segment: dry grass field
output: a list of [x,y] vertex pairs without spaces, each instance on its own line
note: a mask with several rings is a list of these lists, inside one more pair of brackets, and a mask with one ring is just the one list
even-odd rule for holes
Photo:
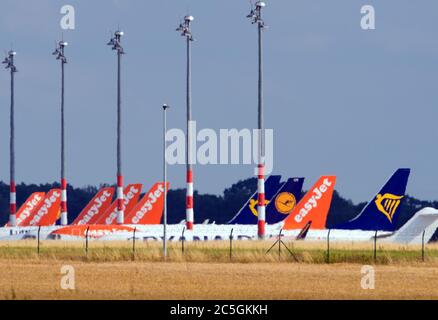
[[[375,290],[365,290],[361,288],[361,266],[373,262],[372,244],[337,244],[332,247],[332,264],[325,263],[326,250],[322,244],[302,243],[287,244],[293,249],[295,259],[283,250],[279,260],[277,246],[271,253],[265,254],[271,243],[257,242],[243,242],[235,244],[231,262],[228,243],[186,243],[185,254],[181,253],[181,244],[171,244],[168,262],[163,262],[158,243],[138,243],[134,257],[131,246],[126,243],[105,243],[91,242],[86,256],[83,243],[43,242],[38,256],[34,242],[17,242],[13,243],[0,243],[0,299],[413,299],[438,299],[438,247],[428,244],[425,263],[421,258],[421,247],[405,247],[392,245],[380,246],[375,266]],[[75,290],[61,290],[61,267],[65,265],[72,265],[75,271]]]

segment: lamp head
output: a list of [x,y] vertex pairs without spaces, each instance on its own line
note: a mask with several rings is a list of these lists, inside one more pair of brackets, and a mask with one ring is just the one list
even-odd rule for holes
[[257,8],[262,8],[266,6],[266,3],[262,1],[257,1],[259,2],[255,2],[257,3],[255,4]]

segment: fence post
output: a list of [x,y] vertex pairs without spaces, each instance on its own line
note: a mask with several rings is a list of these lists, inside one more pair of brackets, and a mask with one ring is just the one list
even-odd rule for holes
[[327,263],[330,264],[330,237],[331,229],[328,230],[327,241]]
[[184,248],[185,250],[184,245],[185,240],[184,235],[185,231],[185,227],[184,226],[182,233],[182,238],[181,236],[182,244],[182,253],[184,256]]
[[230,262],[232,260],[232,256],[233,242],[233,230],[234,230],[232,227],[231,232],[229,237],[230,241],[230,250],[229,254],[230,258]]
[[279,261],[281,261],[281,239],[282,229],[281,229],[278,236],[278,243],[279,249],[278,247],[279,253],[278,251],[279,255]]
[[375,232],[374,241],[374,263],[376,263],[377,257],[377,231],[378,233],[377,229]]
[[136,237],[136,226],[133,231],[133,259],[135,259],[135,255],[136,247],[135,249],[136,240],[135,235]]
[[87,226],[86,233],[86,249],[85,247],[86,253],[87,258],[88,256],[88,238],[89,230],[89,226]]
[[424,242],[425,236],[425,231],[424,229],[422,236],[422,260],[424,263],[425,259],[425,240]]
[[41,226],[38,227],[37,238],[37,252],[39,256],[40,253],[40,234]]

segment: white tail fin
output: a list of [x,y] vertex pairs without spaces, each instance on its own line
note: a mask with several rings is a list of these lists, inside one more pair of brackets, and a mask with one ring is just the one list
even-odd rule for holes
[[423,231],[424,233],[424,240],[426,244],[429,241],[437,229],[438,227],[438,210],[430,207],[426,207],[415,213],[413,217],[404,225],[397,231],[391,236],[387,239],[392,242],[411,244],[422,244]]

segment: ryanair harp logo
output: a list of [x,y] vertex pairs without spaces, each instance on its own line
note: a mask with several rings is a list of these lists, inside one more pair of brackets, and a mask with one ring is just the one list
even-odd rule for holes
[[397,209],[400,204],[401,200],[404,196],[398,196],[391,194],[387,193],[383,195],[379,194],[376,197],[375,203],[376,205],[378,210],[386,216],[391,223],[392,223],[392,219]]

